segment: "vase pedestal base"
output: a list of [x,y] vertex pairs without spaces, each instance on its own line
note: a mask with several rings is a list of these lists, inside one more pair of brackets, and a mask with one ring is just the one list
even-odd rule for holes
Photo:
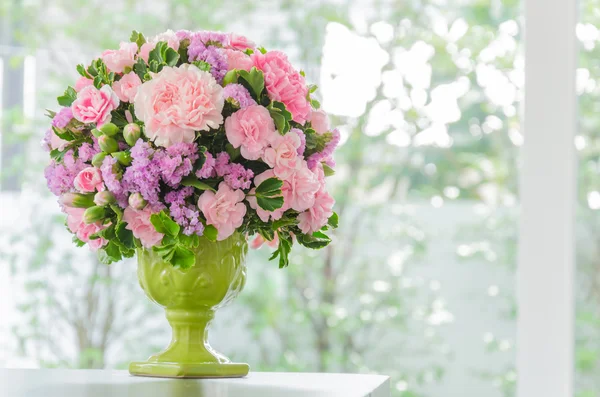
[[243,377],[247,375],[249,371],[249,365],[244,363],[180,363],[158,362],[131,362],[129,368],[130,375],[140,376],[168,378],[232,378]]

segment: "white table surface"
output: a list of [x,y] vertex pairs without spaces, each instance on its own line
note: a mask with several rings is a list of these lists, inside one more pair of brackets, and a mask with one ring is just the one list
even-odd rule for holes
[[251,372],[246,378],[230,379],[167,379],[130,376],[127,371],[102,370],[22,369],[0,369],[0,396],[5,397],[186,397],[303,397],[307,396],[324,397],[389,397],[390,393],[389,377],[372,375],[305,373],[277,373]]

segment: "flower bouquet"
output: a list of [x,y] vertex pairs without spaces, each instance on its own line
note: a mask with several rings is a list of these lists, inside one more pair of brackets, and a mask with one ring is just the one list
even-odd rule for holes
[[137,254],[139,282],[150,299],[165,307],[174,335],[168,348],[145,362],[131,363],[130,372],[137,375],[179,377],[245,376],[249,365],[233,363],[209,347],[206,330],[217,308],[234,298],[244,286],[246,276],[245,261],[248,239],[255,235],[254,247],[266,242],[275,249],[271,259],[278,258],[279,267],[286,267],[293,242],[315,249],[325,247],[331,241],[325,232],[337,226],[337,216],[333,211],[334,200],[326,189],[325,177],[334,172],[333,152],[340,139],[339,132],[329,127],[328,118],[312,95],[318,87],[306,84],[303,72],[295,70],[283,52],[262,49],[241,35],[212,32],[168,31],[149,39],[134,31],[129,42],[122,42],[117,50],[107,50],[89,65],[77,65],[80,78],[57,99],[61,110],[48,112],[53,122],[44,140],[52,161],[44,172],[51,192],[57,196],[76,245],[88,245],[106,265]]

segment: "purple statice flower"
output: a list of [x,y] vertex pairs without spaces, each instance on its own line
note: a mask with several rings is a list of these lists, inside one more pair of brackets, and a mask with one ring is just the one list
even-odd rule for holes
[[234,105],[238,106],[243,109],[251,105],[256,105],[256,101],[253,99],[248,91],[243,85],[239,84],[228,84],[223,91],[223,97],[227,100],[231,101]]
[[191,38],[192,32],[187,30],[180,30],[175,33],[177,38],[181,41],[186,40],[184,39],[189,39]]
[[196,176],[201,179],[205,179],[210,178],[214,175],[215,159],[210,152],[206,151],[204,154],[206,158],[202,168],[196,171]]
[[98,148],[91,144],[86,142],[85,142],[79,147],[78,151],[78,155],[80,159],[84,162],[89,162],[94,156],[95,155],[100,152],[99,148]]
[[183,233],[189,236],[193,234],[202,235],[204,230],[204,226],[200,220],[200,212],[196,206],[186,201],[193,193],[194,189],[191,187],[185,187],[181,189],[172,191],[166,194],[165,200],[169,206],[170,215],[183,229]]
[[64,107],[58,112],[57,112],[52,121],[52,126],[56,127],[61,129],[66,127],[73,117],[73,115],[70,107]]
[[313,169],[315,165],[319,162],[324,162],[331,167],[335,167],[335,162],[333,158],[333,153],[339,143],[340,139],[340,134],[338,129],[334,129],[331,133],[331,139],[327,142],[323,151],[315,153],[309,156],[307,160],[307,164],[310,169]]
[[67,192],[72,191],[74,187],[73,182],[78,173],[86,167],[85,163],[79,159],[76,159],[71,149],[65,153],[62,164],[53,160],[51,164],[47,167],[44,172],[49,190],[54,194],[58,196]]
[[198,159],[197,146],[193,143],[185,143],[181,142],[171,146],[164,150],[157,150],[152,161],[157,164],[161,174],[162,180],[168,185],[174,188],[178,186],[184,176],[188,175],[192,172],[194,162]]
[[294,128],[289,132],[293,132],[297,133],[300,138],[301,143],[297,150],[297,154],[302,157],[306,148],[306,137],[303,131],[299,129],[295,128]]
[[47,129],[41,142],[41,145],[44,151],[49,152],[51,151],[51,141],[53,132],[51,128]]
[[106,156],[100,168],[101,174],[105,185],[110,192],[113,193],[120,207],[124,208],[127,207],[128,201],[127,192],[121,182],[122,175],[116,159],[111,156]]
[[254,174],[252,170],[244,168],[241,164],[232,163],[228,165],[228,170],[224,177],[224,181],[233,189],[249,189],[251,185]]
[[222,42],[219,41],[220,36],[212,36],[213,32],[198,32],[191,35],[189,47],[188,48],[188,59],[191,61],[206,61],[211,67],[210,72],[217,81],[217,82],[221,83],[228,70],[227,56],[221,48],[213,44]]
[[192,34],[193,40],[198,40],[202,42],[206,45],[214,45],[225,46],[229,44],[229,36],[225,33],[220,32],[216,31],[200,31]]
[[228,168],[230,160],[230,155],[226,152],[221,152],[217,154],[217,155],[214,167],[217,176],[222,177],[226,174],[227,174],[229,168]]
[[157,161],[153,161],[154,150],[149,146],[151,145],[140,138],[131,149],[131,153],[132,163],[127,168],[123,176],[122,182],[126,191],[133,193],[140,193],[145,200],[153,207],[157,207],[162,205],[159,198],[161,173],[160,167]]

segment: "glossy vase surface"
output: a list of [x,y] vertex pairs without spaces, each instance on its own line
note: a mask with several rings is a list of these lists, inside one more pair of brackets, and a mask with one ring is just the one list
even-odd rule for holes
[[246,278],[245,260],[248,248],[246,239],[238,232],[223,241],[211,242],[201,236],[199,246],[195,249],[196,263],[193,267],[183,270],[166,263],[153,251],[142,249],[137,251],[138,265],[138,277],[141,286],[150,299],[165,308],[167,319],[172,328],[172,339],[170,345],[162,352],[154,355],[144,362],[132,362],[129,367],[129,372],[134,375],[160,377],[185,378],[220,377],[242,377],[248,374],[249,368],[248,364],[231,362],[228,358],[212,349],[208,341],[208,328],[215,315],[215,311],[235,298],[243,288]]

